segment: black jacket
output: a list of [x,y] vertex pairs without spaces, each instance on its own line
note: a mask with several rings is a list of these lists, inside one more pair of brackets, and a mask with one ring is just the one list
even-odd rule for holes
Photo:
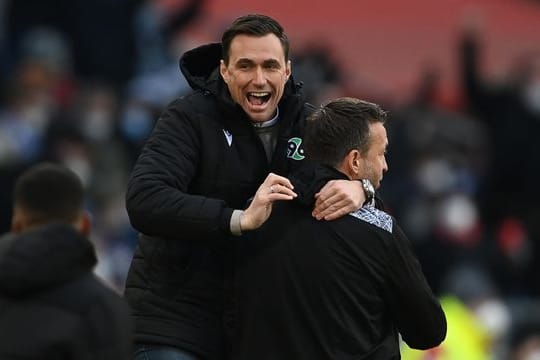
[[391,216],[372,207],[366,207],[334,221],[318,221],[311,216],[314,194],[329,180],[346,178],[343,174],[332,168],[321,166],[307,166],[290,177],[299,196],[296,201],[277,203],[269,220],[252,236],[240,240],[242,260],[238,262],[239,320],[238,340],[235,346],[235,359],[296,359],[396,359],[400,357],[398,338],[398,331],[407,344],[414,348],[423,349],[436,346],[445,338],[446,328],[445,315],[425,279],[410,243]]
[[129,182],[126,198],[127,209],[132,225],[142,233],[128,274],[125,295],[131,305],[136,322],[136,338],[138,342],[175,346],[209,359],[220,358],[223,352],[223,333],[222,329],[224,254],[230,232],[230,220],[233,209],[242,209],[270,171],[285,175],[300,162],[297,149],[292,149],[302,138],[305,112],[311,110],[304,103],[299,87],[289,80],[279,105],[280,113],[278,142],[270,165],[267,160],[263,146],[245,113],[232,100],[218,70],[221,53],[221,44],[210,44],[188,51],[180,61],[180,68],[195,92],[180,98],[170,104],[159,119],[134,168]]
[[84,360],[129,359],[132,350],[131,321],[127,304],[122,298],[93,275],[92,269],[97,262],[93,246],[86,238],[67,225],[56,224],[18,235],[11,234],[0,237],[0,359],[6,360],[15,359],[52,360],[63,359]]

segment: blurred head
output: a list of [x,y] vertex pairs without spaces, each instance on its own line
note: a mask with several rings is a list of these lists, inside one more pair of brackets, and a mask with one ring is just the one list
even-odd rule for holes
[[249,15],[238,18],[225,32],[222,38],[223,58],[220,64],[220,73],[226,84],[233,100],[240,105],[252,121],[261,122],[269,120],[274,116],[278,104],[283,94],[286,83],[291,73],[291,65],[288,58],[289,46],[288,40],[280,24],[270,17],[263,15]]
[[386,120],[386,113],[378,105],[353,98],[339,98],[329,102],[318,109],[307,119],[306,132],[304,138],[304,149],[309,160],[332,166],[346,174],[351,179],[369,179],[375,188],[379,187],[383,177],[383,173],[388,170],[385,154],[388,143],[386,131],[384,124]]
[[12,225],[12,231],[21,232],[39,226],[54,222],[60,222],[73,225],[84,234],[88,234],[90,225],[88,215],[83,209],[84,191],[82,183],[75,173],[68,169],[59,165],[47,163],[43,163],[30,168],[19,177],[16,182],[13,196],[14,202]]

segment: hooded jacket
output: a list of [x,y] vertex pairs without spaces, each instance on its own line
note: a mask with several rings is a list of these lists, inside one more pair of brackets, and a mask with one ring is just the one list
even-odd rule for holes
[[305,106],[300,86],[289,79],[279,104],[279,132],[276,146],[270,164],[267,159],[264,148],[245,112],[232,99],[219,73],[219,62],[221,58],[221,44],[210,44],[189,51],[180,59],[180,69],[194,91],[170,104],[162,114],[133,169],[126,196],[126,205],[131,223],[141,234],[127,279],[125,295],[131,305],[136,323],[136,342],[172,346],[191,352],[205,359],[219,359],[224,353],[222,316],[223,306],[224,262],[230,234],[230,220],[233,209],[243,209],[269,172],[286,175],[302,161],[301,144],[305,117],[310,108]]
[[410,242],[390,215],[373,207],[366,207],[334,221],[318,221],[311,216],[315,193],[330,179],[347,179],[345,175],[331,167],[310,164],[289,176],[299,197],[292,202],[277,202],[269,219],[251,238],[239,239],[241,256],[238,261],[237,277],[239,325],[233,358],[242,360],[305,359],[400,359],[398,332],[409,346],[421,349],[437,346],[446,335],[446,319],[438,300],[434,296],[423,274]]
[[106,360],[128,359],[131,354],[131,322],[127,305],[119,295],[105,285],[93,275],[92,269],[96,263],[96,256],[92,244],[83,236],[68,225],[55,224],[17,235],[11,234],[0,237],[0,358],[4,360],[16,359],[49,360],[58,359],[89,360],[93,359]]

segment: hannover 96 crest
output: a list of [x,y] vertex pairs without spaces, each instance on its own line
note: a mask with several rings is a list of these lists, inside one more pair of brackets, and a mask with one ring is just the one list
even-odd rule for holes
[[304,151],[301,147],[302,139],[297,137],[294,137],[288,140],[287,149],[287,157],[292,159],[295,160],[302,160],[306,157],[304,155]]

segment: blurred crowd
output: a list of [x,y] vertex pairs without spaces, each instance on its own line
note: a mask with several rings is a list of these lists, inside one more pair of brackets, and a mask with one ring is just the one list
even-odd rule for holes
[[[317,42],[292,48],[293,74],[297,81],[302,81],[310,101],[315,104],[337,96],[354,96],[377,102],[390,111],[388,160],[390,169],[384,179],[381,194],[390,211],[399,219],[416,248],[425,273],[435,292],[443,298],[450,325],[454,314],[468,340],[448,336],[447,344],[454,342],[464,350],[477,333],[479,353],[476,357],[446,357],[469,359],[484,358],[539,359],[540,349],[540,212],[540,141],[540,53],[522,54],[503,78],[489,78],[483,71],[482,34],[473,28],[463,28],[455,54],[460,76],[460,100],[449,104],[441,102],[439,76],[436,70],[427,68],[418,82],[416,91],[407,104],[352,86],[323,44]],[[0,0],[0,233],[8,231],[11,217],[11,192],[14,179],[29,166],[43,160],[64,163],[80,176],[87,189],[87,206],[93,217],[93,240],[99,252],[98,274],[118,290],[122,289],[137,237],[128,220],[124,205],[124,192],[130,170],[161,109],[174,98],[188,91],[189,87],[178,70],[177,61],[181,53],[193,45],[182,31],[203,14],[205,1],[196,0],[94,0],[32,0],[18,1]],[[410,352],[404,358],[423,358]],[[467,321],[479,324],[468,328]]]

